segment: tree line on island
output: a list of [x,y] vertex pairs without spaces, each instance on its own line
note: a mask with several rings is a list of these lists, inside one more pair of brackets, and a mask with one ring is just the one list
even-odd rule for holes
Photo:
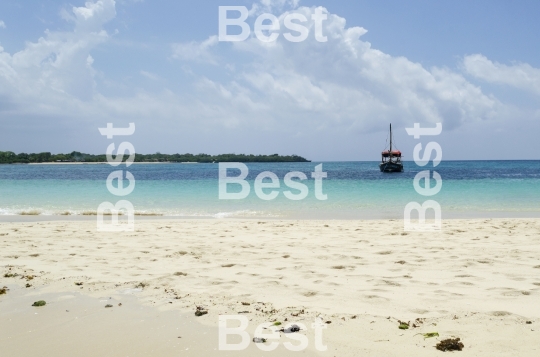
[[[289,155],[285,156],[276,154],[270,155],[223,154],[219,155],[197,154],[162,154],[158,152],[154,154],[136,154],[134,162],[153,162],[202,163],[235,162],[309,162],[311,161],[297,155]],[[22,153],[16,154],[10,151],[0,151],[0,164],[15,164],[68,162],[107,162],[106,154],[98,155],[87,154],[75,151],[68,154],[51,154],[50,152],[34,153]],[[130,156],[124,155],[124,162]]]

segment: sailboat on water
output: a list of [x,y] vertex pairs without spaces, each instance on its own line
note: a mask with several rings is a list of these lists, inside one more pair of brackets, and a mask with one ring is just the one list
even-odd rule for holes
[[403,172],[403,165],[401,161],[401,152],[398,150],[393,150],[392,143],[392,127],[390,123],[390,146],[389,150],[382,151],[382,160],[379,166],[381,172]]

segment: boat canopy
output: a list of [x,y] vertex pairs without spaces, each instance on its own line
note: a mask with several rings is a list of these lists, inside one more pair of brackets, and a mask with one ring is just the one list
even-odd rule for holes
[[392,150],[390,153],[387,149],[386,151],[383,151],[382,154],[383,157],[389,157],[390,155],[393,156],[397,157],[401,157],[401,151],[397,150]]

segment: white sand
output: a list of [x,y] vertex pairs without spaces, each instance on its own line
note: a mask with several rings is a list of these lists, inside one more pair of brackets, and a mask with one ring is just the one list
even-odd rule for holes
[[[532,219],[447,220],[441,233],[403,233],[401,221],[332,221],[140,220],[134,233],[97,233],[93,221],[0,223],[0,286],[17,286],[27,282],[22,278],[2,278],[6,272],[36,276],[27,292],[54,293],[77,291],[94,298],[118,294],[143,282],[145,288],[138,295],[144,304],[158,307],[161,312],[173,310],[192,314],[196,304],[208,306],[209,314],[195,320],[216,328],[219,314],[247,311],[253,325],[265,321],[295,321],[310,325],[317,316],[332,322],[323,333],[329,348],[322,356],[432,356],[439,353],[433,346],[441,339],[459,336],[465,345],[462,356],[540,356],[540,294],[540,221]],[[399,331],[397,320],[412,321],[418,318],[425,319],[415,328]],[[436,332],[440,334],[439,338],[424,339],[417,333]],[[6,296],[0,296],[0,310]],[[82,287],[75,286],[74,282],[84,282]]]

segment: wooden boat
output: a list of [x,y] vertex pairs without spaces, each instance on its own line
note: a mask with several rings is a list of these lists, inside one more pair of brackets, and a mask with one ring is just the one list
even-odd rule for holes
[[401,161],[401,152],[398,150],[393,150],[392,145],[392,128],[390,123],[390,146],[389,150],[382,151],[382,160],[379,166],[381,172],[389,172],[387,173],[396,172],[403,172],[403,165]]

